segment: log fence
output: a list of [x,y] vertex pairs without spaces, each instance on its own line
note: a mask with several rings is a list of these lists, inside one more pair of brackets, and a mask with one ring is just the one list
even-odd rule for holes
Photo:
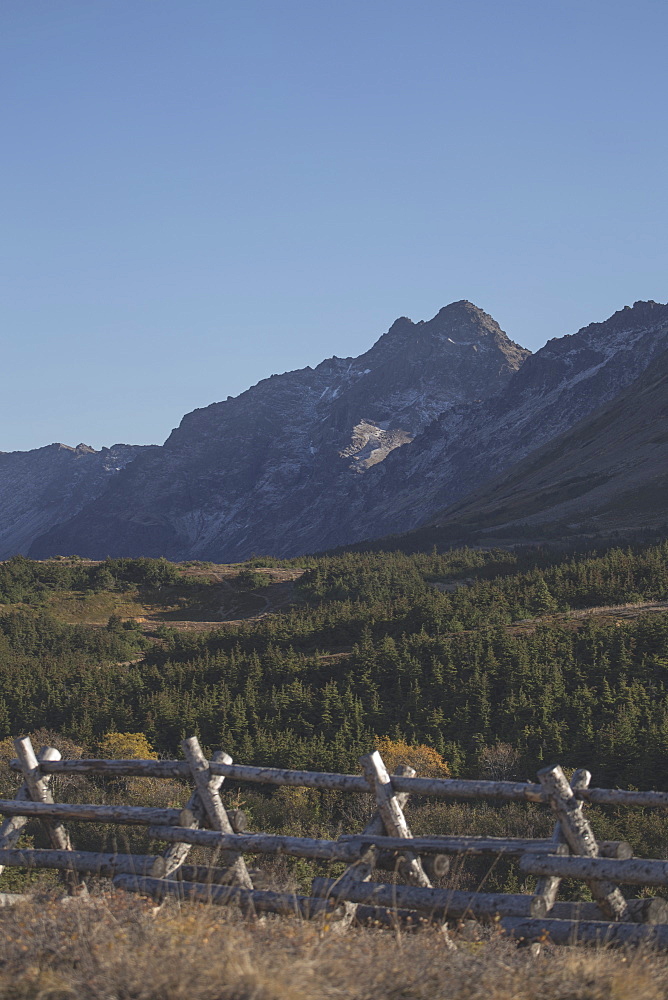
[[[0,866],[62,870],[70,893],[86,893],[85,875],[111,878],[113,886],[161,900],[171,896],[218,905],[233,904],[248,913],[296,914],[304,919],[398,925],[439,924],[446,947],[454,947],[447,924],[468,918],[491,923],[512,938],[524,942],[635,944],[641,941],[668,948],[668,901],[656,896],[626,897],[619,885],[668,886],[668,860],[635,858],[627,841],[598,841],[585,811],[586,804],[668,808],[668,792],[594,788],[588,771],[576,771],[569,784],[560,766],[542,768],[535,783],[418,777],[407,765],[390,775],[378,751],[361,757],[361,776],[238,765],[221,750],[207,759],[195,737],[183,741],[184,761],[98,760],[62,760],[56,749],[45,747],[36,755],[27,737],[14,740],[18,758],[9,764],[24,779],[13,799],[0,799]],[[226,810],[220,793],[225,781],[333,790],[370,795],[377,809],[363,831],[333,840],[249,832],[243,810]],[[440,835],[414,836],[404,814],[411,795],[463,800],[488,799],[542,803],[553,811],[555,824],[551,838],[490,837]],[[49,780],[54,774],[175,778],[191,782],[191,794],[184,808],[54,802]],[[453,857],[484,856],[516,858],[520,875],[537,877],[533,893],[470,892],[434,886],[434,882],[447,876]],[[314,877],[308,896],[268,889],[262,873],[247,866],[248,856],[287,856],[344,863],[344,872],[336,878]],[[144,827],[149,837],[166,845],[161,855],[75,850],[64,823],[105,823]],[[557,900],[563,878],[584,880],[594,899],[590,904]],[[39,819],[48,836],[51,848],[20,848],[18,841],[30,819]],[[211,866],[185,863],[194,845],[214,851]],[[382,871],[393,871],[394,880],[377,879]]]

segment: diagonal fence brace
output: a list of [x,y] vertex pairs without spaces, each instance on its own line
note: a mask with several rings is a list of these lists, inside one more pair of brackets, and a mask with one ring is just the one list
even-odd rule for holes
[[[212,775],[206,759],[196,736],[182,741],[183,752],[192,774],[198,796],[211,828],[222,833],[233,833],[233,827],[221,800],[216,781],[217,776]],[[230,872],[236,884],[243,888],[253,889],[252,881],[243,857],[239,852],[229,852]]]
[[[15,739],[14,744],[21,766],[24,777],[24,783],[32,801],[53,804],[54,800],[49,787],[47,776],[40,774],[40,763],[36,757],[29,737]],[[50,820],[46,819],[42,821],[47,831],[53,847],[58,850],[72,851],[72,845],[69,835],[62,823],[57,820]],[[71,892],[83,893],[88,892],[85,883],[76,872],[72,871],[66,874],[65,878]]]
[[[0,849],[9,849],[14,847],[19,839],[30,818],[26,816],[15,816],[6,818],[0,825]],[[37,756],[37,762],[61,760],[61,754],[55,747],[42,747]],[[14,797],[18,801],[33,801],[25,779]],[[43,775],[44,784],[50,783],[51,775]],[[0,864],[0,874],[4,866]]]
[[[554,876],[542,876],[537,881],[534,895],[544,897],[548,913],[556,903],[561,878]],[[570,786],[574,793],[589,786],[592,775],[588,770],[582,768],[576,770],[573,774],[570,782]],[[567,843],[560,820],[556,821],[551,840],[555,845]],[[578,807],[581,812],[583,807],[582,800],[578,800]]]
[[[599,856],[599,850],[593,830],[570,786],[561,767],[557,765],[541,769],[538,773],[539,781],[549,796],[551,805],[566,841],[574,854],[595,858]],[[591,880],[588,884],[596,901],[606,917],[613,920],[630,920],[629,913],[625,898],[618,887],[612,882],[601,880]]]
[[[375,796],[379,812],[388,835],[409,839],[413,837],[405,818],[402,806],[393,788],[390,776],[378,751],[362,756],[360,760],[367,782]],[[429,888],[431,883],[418,856],[407,850],[402,865],[402,873],[411,883]]]
[[[181,842],[170,845],[162,857],[156,859],[150,874],[154,877],[165,878],[181,867],[193,845]],[[180,825],[190,829],[198,829],[204,827],[207,814],[197,787],[192,793],[183,811]],[[212,756],[212,762],[227,764],[232,764],[232,759],[226,752],[218,750]],[[224,776],[211,775],[211,786],[214,792],[218,792],[225,780]]]

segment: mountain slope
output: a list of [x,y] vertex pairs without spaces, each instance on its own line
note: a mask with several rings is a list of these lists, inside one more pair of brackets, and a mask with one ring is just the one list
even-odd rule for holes
[[47,489],[32,512],[26,497],[25,528],[36,527],[28,554],[39,558],[66,551],[99,558],[109,555],[163,555],[173,559],[201,558],[232,562],[262,552],[285,556],[348,544],[414,528],[481,487],[618,396],[668,347],[668,306],[641,301],[569,336],[552,340],[533,356],[509,340],[490,316],[464,300],[446,307],[427,323],[400,318],[372,348],[357,359],[332,358],[315,367],[270,377],[238,396],[189,413],[163,446],[145,450],[85,499],[51,509]]
[[351,529],[348,509],[352,494],[391,457],[399,454],[440,414],[500,391],[530,353],[510,341],[491,317],[464,300],[443,308],[429,323],[398,319],[370,350],[357,359],[329,359],[318,366],[271,377],[238,396],[188,414],[162,447],[140,456],[117,476],[102,495],[66,522],[42,534],[30,548],[36,558],[68,550],[91,556],[138,554],[166,556],[175,559],[198,557],[225,560],[245,558],[255,550],[284,554],[322,547],[331,538],[347,537]]
[[400,455],[390,455],[373,477],[365,477],[362,490],[352,497],[349,512],[356,534],[327,543],[334,545],[406,531],[430,521],[434,515],[478,488],[618,395],[637,378],[668,345],[668,306],[651,302],[639,302],[614,314],[608,321],[587,326],[575,334],[550,341],[528,359],[500,392],[482,401],[446,411]]
[[668,354],[667,350],[628,388],[611,402],[514,466],[504,475],[434,519],[433,524],[442,527],[457,526],[479,530],[506,528],[511,534],[520,525],[529,525],[538,538],[547,525],[552,534],[556,524],[564,525],[564,531],[634,531],[668,526]]
[[83,444],[74,448],[61,444],[52,445],[27,452],[0,453],[0,559],[19,553],[26,554],[35,537],[74,515],[103,492],[112,478],[141,452],[147,452],[150,448],[120,444],[97,451]]

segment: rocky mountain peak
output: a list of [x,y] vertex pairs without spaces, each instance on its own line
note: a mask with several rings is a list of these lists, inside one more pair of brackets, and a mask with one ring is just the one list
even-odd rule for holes
[[[114,448],[111,454],[62,453],[48,490],[28,503],[45,474],[37,454],[25,463],[4,457],[6,489],[0,500],[14,503],[16,523],[0,535],[6,550],[35,539],[29,550],[33,556],[72,551],[88,555],[164,555],[170,558],[244,559],[254,551],[295,554],[411,528],[480,485],[622,392],[667,344],[668,306],[640,302],[605,321],[550,343],[533,355],[509,339],[493,318],[468,300],[443,306],[430,320],[416,322],[401,316],[371,348],[356,358],[331,358],[319,365],[270,377],[235,397],[189,413],[164,445],[133,455]],[[54,508],[54,493],[63,501]]]
[[358,361],[369,365],[380,364],[401,359],[408,362],[441,359],[449,365],[459,356],[467,358],[481,350],[498,352],[500,364],[508,363],[513,370],[517,369],[531,352],[512,342],[495,320],[476,305],[467,300],[461,300],[442,307],[431,320],[414,322],[406,317],[399,317],[389,329]]

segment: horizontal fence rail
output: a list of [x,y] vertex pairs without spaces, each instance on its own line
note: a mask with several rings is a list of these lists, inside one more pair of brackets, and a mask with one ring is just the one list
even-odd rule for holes
[[[393,775],[392,784],[395,791],[421,796],[464,799],[493,798],[508,801],[549,802],[549,796],[540,784],[521,782],[409,777]],[[363,776],[311,771],[256,767],[248,765],[228,764],[210,761],[210,773],[236,781],[281,786],[304,787],[358,793],[370,793],[370,787]],[[187,779],[191,776],[187,762],[174,761],[85,759],[85,760],[46,761],[40,766],[43,774],[93,774],[112,777],[130,776]],[[575,791],[576,798],[589,804],[668,808],[668,792],[594,788],[583,788]],[[16,771],[21,771],[20,761],[13,759],[9,766]]]
[[[208,761],[195,737],[183,741],[184,761],[80,759],[63,761],[55,748],[44,748],[36,756],[28,738],[14,740],[18,756],[9,766],[24,777],[14,799],[0,799],[0,866],[63,871],[70,892],[86,892],[83,875],[111,878],[116,887],[162,900],[168,897],[240,907],[246,913],[268,912],[378,926],[417,925],[422,922],[440,925],[445,947],[453,947],[447,921],[469,919],[494,922],[512,939],[561,943],[634,944],[642,941],[668,949],[668,900],[647,895],[627,900],[618,885],[668,886],[668,860],[634,858],[628,841],[598,841],[585,812],[587,804],[668,808],[668,792],[591,788],[591,773],[580,768],[568,783],[560,767],[542,768],[537,783],[420,777],[406,765],[390,776],[378,752],[361,757],[362,774],[352,775],[236,764],[221,750]],[[277,787],[300,787],[368,795],[376,802],[374,815],[360,833],[343,834],[337,840],[247,831],[247,817],[243,810],[225,809],[221,796],[231,781]],[[552,836],[542,838],[447,835],[414,836],[403,813],[411,796],[445,799],[521,801],[549,806],[555,821]],[[50,782],[53,775],[94,775],[104,778],[144,777],[173,779],[188,784],[191,796],[183,808],[54,802]],[[461,890],[432,884],[451,872],[451,859],[486,856],[514,860],[520,875],[538,878],[534,892],[512,893]],[[168,844],[163,853],[140,854],[75,850],[63,825],[65,821],[144,827],[145,837]],[[309,895],[268,889],[266,872],[247,867],[246,858],[283,855],[345,866],[340,877],[314,877]],[[595,900],[589,904],[556,900],[563,878],[584,880]],[[20,847],[18,841],[28,821],[38,819],[51,840],[51,848]],[[213,852],[211,865],[184,863],[193,845]],[[373,879],[375,872],[394,871],[395,881]]]

